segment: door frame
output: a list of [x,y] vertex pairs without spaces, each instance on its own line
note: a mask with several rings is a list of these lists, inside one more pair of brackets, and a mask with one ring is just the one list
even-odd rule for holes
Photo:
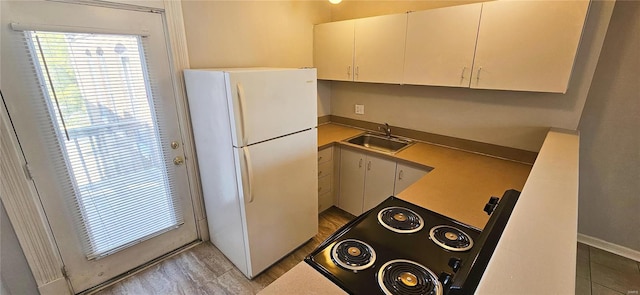
[[[30,178],[23,153],[3,102],[0,112],[0,142],[3,151],[0,155],[2,193],[0,197],[20,243],[41,295],[56,294],[72,294],[73,290],[66,280],[64,268],[56,243],[51,232],[34,183]],[[92,5],[120,9],[152,12],[161,14],[165,25],[165,33],[168,40],[169,53],[178,118],[178,122],[181,133],[190,192],[194,210],[198,239],[205,241],[209,239],[208,230],[197,163],[183,76],[183,70],[190,68],[188,56],[186,38],[181,4],[181,0],[155,0],[151,1],[125,0],[85,0],[80,3],[71,0],[67,1],[79,5]]]

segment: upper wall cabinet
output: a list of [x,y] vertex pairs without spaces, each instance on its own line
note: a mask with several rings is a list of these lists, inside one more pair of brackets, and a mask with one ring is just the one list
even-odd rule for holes
[[402,83],[406,29],[407,14],[395,14],[347,21],[334,22],[316,25],[314,29],[314,64],[318,71],[318,79],[367,82],[382,83]]
[[345,81],[353,81],[353,61],[354,39],[354,27],[355,21],[349,20],[347,21],[341,21],[316,25],[314,28],[314,64],[317,69],[318,79]]
[[414,12],[408,14],[408,18],[404,68],[404,84],[449,86],[454,87],[469,87],[477,35],[481,12],[482,4],[475,4],[458,6]]
[[393,83],[398,84],[402,83],[405,45],[407,14],[395,14],[359,19],[355,20],[355,49],[354,60],[355,72],[354,81],[381,83]]
[[471,88],[490,89],[532,91],[565,93],[567,89],[590,1],[496,1],[484,3],[482,9],[482,17],[479,29]]
[[382,16],[316,25],[315,32],[314,59],[320,79],[401,84],[409,84],[508,90],[564,93],[567,89],[589,5],[589,0],[561,1],[517,1],[499,0],[488,2],[442,8],[404,14]]

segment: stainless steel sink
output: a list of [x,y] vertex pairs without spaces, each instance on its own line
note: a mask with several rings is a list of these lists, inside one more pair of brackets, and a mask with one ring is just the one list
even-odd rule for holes
[[392,136],[388,137],[383,135],[379,135],[371,133],[365,133],[347,140],[347,142],[353,144],[372,149],[388,153],[396,153],[408,147],[414,143],[410,140],[404,139]]

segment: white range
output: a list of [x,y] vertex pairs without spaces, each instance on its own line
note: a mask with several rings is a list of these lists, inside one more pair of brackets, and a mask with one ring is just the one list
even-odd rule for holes
[[318,229],[317,156],[317,90],[316,69],[245,68],[241,69],[216,69],[184,70],[185,79],[211,242],[249,278],[253,278],[261,272],[315,235]]

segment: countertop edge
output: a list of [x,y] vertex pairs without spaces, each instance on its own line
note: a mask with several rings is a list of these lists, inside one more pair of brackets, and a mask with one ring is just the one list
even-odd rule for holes
[[271,284],[269,285],[257,294],[262,295],[300,294],[328,294],[347,294],[343,290],[306,263],[303,260]]
[[579,134],[566,130],[552,129],[547,135],[542,147],[508,223],[480,282],[475,294],[575,294],[575,286],[578,200],[579,164]]

